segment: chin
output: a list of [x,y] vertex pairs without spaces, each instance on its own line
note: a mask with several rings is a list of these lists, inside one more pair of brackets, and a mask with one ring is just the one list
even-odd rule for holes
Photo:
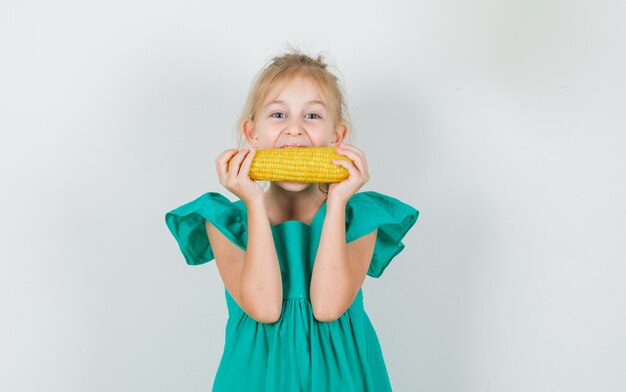
[[297,192],[300,191],[304,190],[313,185],[315,185],[314,183],[294,182],[273,182],[274,185],[279,187],[287,191]]

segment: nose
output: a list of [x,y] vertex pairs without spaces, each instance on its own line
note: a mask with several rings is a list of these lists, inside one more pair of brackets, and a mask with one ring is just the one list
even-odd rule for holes
[[291,135],[300,135],[304,133],[305,131],[304,127],[302,123],[301,119],[295,118],[287,124],[286,125],[286,132]]

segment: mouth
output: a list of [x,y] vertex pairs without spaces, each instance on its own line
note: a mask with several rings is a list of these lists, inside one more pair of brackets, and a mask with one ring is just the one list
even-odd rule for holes
[[289,145],[285,145],[278,148],[293,148],[302,147],[306,147],[305,145],[299,144],[287,144]]

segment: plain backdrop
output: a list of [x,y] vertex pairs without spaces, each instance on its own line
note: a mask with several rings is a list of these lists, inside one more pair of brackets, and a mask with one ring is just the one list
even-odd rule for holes
[[3,1],[0,6],[0,201],[2,206],[0,260],[0,391],[208,391],[222,354],[227,313],[223,285],[214,263],[188,267],[163,218],[166,212],[211,190],[235,199],[217,180],[213,159],[223,150],[236,146],[233,128],[255,75],[270,58],[293,46],[313,55],[323,54],[344,85],[354,127],[353,144],[365,152],[372,177],[364,188],[396,197],[420,210],[420,218],[404,240],[406,247],[378,279],[367,277],[363,287],[365,306],[379,337],[394,390],[439,392],[626,391],[626,216],[625,5],[619,1],[323,1],[307,2],[107,1]]

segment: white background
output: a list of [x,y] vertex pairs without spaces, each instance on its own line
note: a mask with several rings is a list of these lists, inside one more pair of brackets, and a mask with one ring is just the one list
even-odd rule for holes
[[619,1],[498,1],[274,2],[130,1],[3,1],[0,6],[0,170],[1,176],[0,389],[6,391],[209,391],[223,349],[226,309],[223,285],[214,263],[188,267],[163,219],[166,212],[211,190],[230,195],[218,182],[213,159],[224,149],[235,147],[234,125],[254,76],[268,59],[292,45],[312,54],[323,53],[344,83],[354,125],[354,144],[366,153],[372,180],[363,188],[394,196],[420,210],[420,219],[404,239],[405,247],[379,279],[367,278],[364,285],[365,306],[379,336],[394,390],[443,392],[626,391],[626,266],[625,50],[624,3]]

